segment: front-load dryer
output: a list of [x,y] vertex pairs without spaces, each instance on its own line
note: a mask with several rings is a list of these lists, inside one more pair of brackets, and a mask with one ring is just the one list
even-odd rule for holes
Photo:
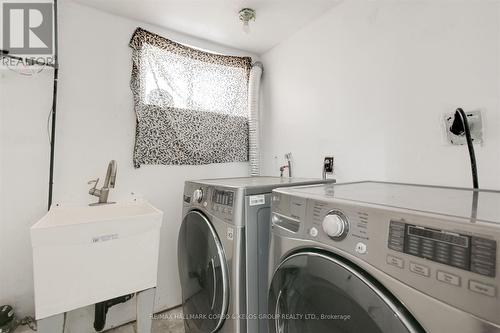
[[360,182],[347,184],[334,184],[274,190],[272,197],[272,231],[270,253],[269,304],[269,333],[340,332],[373,333],[447,333],[500,333],[500,288],[498,244],[500,240],[500,192],[376,182]]
[[178,259],[182,296],[185,328],[187,333],[210,333],[218,331],[226,333],[267,332],[267,318],[259,316],[267,313],[267,295],[268,255],[270,227],[271,190],[282,187],[334,182],[334,180],[322,180],[274,177],[243,177],[193,181],[185,182],[183,202],[183,218],[178,241]]

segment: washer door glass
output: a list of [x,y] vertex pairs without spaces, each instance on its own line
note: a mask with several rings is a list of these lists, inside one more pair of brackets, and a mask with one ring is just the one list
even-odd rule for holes
[[345,262],[333,256],[312,252],[304,252],[290,256],[282,263],[274,274],[269,293],[269,313],[272,318],[269,322],[269,332],[276,333],[302,333],[306,332],[323,333],[359,333],[363,332],[378,333],[393,333],[424,332],[408,312],[381,286],[353,265]]
[[229,295],[227,266],[222,246],[215,230],[207,218],[201,213],[197,211],[191,211],[185,217],[181,226],[178,244],[178,258],[185,323],[190,332],[199,332],[208,333],[216,331],[222,324],[227,313]]

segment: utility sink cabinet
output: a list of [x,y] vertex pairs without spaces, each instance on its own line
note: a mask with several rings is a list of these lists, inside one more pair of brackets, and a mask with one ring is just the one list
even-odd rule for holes
[[96,206],[55,206],[39,221],[31,227],[31,237],[33,252],[34,274],[34,285],[36,316],[38,320],[61,314],[71,310],[94,304],[117,297],[157,287],[157,279],[160,231],[163,213],[147,202],[136,202],[111,204]]

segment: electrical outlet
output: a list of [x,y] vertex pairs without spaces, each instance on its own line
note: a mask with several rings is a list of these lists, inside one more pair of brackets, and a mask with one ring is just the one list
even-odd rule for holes
[[[470,129],[472,141],[475,143],[483,143],[483,128],[481,111],[470,111],[466,113]],[[465,135],[455,135],[449,130],[453,123],[454,117],[454,113],[444,114],[444,121],[446,136],[448,143],[455,145],[466,145],[466,140]]]
[[333,174],[334,170],[334,157],[332,156],[327,156],[325,157],[324,158],[324,169],[325,173],[329,174]]

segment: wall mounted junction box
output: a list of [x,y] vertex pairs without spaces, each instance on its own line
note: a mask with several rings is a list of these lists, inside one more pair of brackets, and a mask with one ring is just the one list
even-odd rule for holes
[[334,157],[332,156],[325,156],[324,159],[324,165],[323,163],[324,172],[328,174],[333,174],[334,170]]
[[[483,143],[483,128],[481,111],[470,111],[466,113],[469,126],[473,143]],[[467,144],[465,134],[457,135],[453,134],[450,130],[454,120],[454,113],[444,114],[444,123],[446,135],[446,139],[450,144],[455,145],[463,145]]]

